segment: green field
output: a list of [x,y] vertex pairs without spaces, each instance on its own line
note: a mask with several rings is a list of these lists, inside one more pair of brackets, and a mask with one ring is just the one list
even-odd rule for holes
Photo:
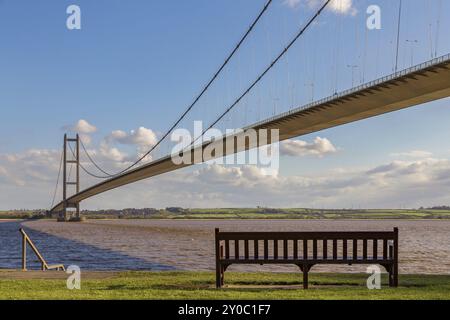
[[66,274],[53,272],[36,272],[28,273],[0,271],[0,299],[183,299],[254,299],[258,300],[273,299],[425,299],[450,299],[450,275],[400,275],[400,288],[389,288],[386,284],[387,280],[384,276],[382,290],[368,290],[366,286],[366,274],[310,274],[310,289],[304,291],[301,287],[301,274],[271,273],[236,273],[230,272],[226,274],[226,287],[219,290],[214,289],[214,273],[210,272],[128,272],[95,274],[91,273],[82,274],[81,290],[67,290],[66,285]]
[[266,212],[265,210],[251,209],[191,209],[185,213],[176,215],[167,213],[166,218],[177,219],[329,219],[333,220],[338,219],[425,219],[450,219],[450,211],[438,210],[347,210],[339,210],[335,209],[325,210],[301,209],[271,209]]
[[225,208],[221,209],[186,209],[185,212],[177,214],[163,211],[159,214],[150,218],[179,219],[332,219],[330,220],[339,219],[450,219],[450,211],[440,210],[407,210],[395,209],[383,210],[379,209],[365,210],[349,210],[327,209],[327,210],[292,208],[288,209],[284,208],[276,209],[252,208]]

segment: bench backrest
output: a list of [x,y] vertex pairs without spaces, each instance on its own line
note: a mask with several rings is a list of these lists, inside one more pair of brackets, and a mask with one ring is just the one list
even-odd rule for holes
[[394,231],[384,232],[221,232],[217,228],[215,232],[216,259],[229,261],[233,263],[257,261],[285,261],[289,260],[296,261],[338,260],[353,261],[366,261],[370,262],[379,261],[396,260],[398,249],[398,229],[394,227]]

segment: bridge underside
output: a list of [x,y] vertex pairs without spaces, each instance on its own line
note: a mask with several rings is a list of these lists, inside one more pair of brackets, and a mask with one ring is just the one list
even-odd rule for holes
[[[450,56],[446,56],[407,70],[403,71],[317,102],[291,111],[248,127],[256,130],[267,129],[280,129],[280,141],[308,134],[333,127],[429,102],[450,96]],[[68,206],[77,204],[81,201],[109,190],[168,172],[190,166],[185,164],[181,165],[174,164],[170,156],[150,163],[149,163],[128,172],[95,185],[71,197],[67,201]],[[209,144],[205,144],[187,151],[192,155],[197,151],[204,148]],[[62,201],[51,210],[57,212],[63,210],[64,205]],[[223,156],[241,151],[236,149],[223,152]]]

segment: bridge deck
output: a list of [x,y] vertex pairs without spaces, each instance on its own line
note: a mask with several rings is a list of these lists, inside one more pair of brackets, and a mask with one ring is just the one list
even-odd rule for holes
[[[280,141],[360,120],[444,98],[450,96],[450,55],[448,55],[391,75],[361,86],[279,115],[248,127],[258,130],[263,129],[280,129]],[[106,180],[76,194],[68,199],[68,203],[76,203],[112,189],[165,173],[189,166],[185,164],[177,165],[172,162],[171,156],[163,158],[147,164],[113,178]],[[188,150],[192,154],[199,149],[204,148],[209,144],[205,144]],[[63,208],[63,201],[51,210],[60,212]],[[228,154],[235,153],[242,150],[232,150]]]

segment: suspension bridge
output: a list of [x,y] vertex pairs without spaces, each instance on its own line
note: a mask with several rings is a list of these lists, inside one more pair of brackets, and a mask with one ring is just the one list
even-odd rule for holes
[[[360,80],[361,83],[355,86],[354,72],[357,66],[351,64],[351,79],[352,87],[338,92],[337,85],[331,94],[325,95],[321,98],[289,109],[242,126],[244,131],[251,129],[258,131],[269,129],[279,129],[279,141],[297,137],[334,127],[445,98],[450,96],[450,54],[438,55],[437,50],[432,47],[430,58],[417,64],[411,58],[411,66],[399,68],[399,53],[402,10],[402,1],[400,1],[396,38],[393,45],[392,72],[368,81]],[[187,117],[214,85],[227,67],[255,30],[270,8],[272,1],[268,1],[226,59],[201,92],[174,123],[149,150],[126,168],[113,174],[101,167],[91,156],[78,135],[72,138],[64,137],[64,145],[55,193],[61,176],[63,193],[61,201],[55,204],[55,196],[52,205],[51,212],[59,212],[62,219],[69,219],[69,211],[74,210],[75,219],[80,219],[80,202],[110,190],[192,165],[200,162],[175,164],[170,152],[146,163],[142,164],[170,135]],[[287,59],[289,54],[308,32],[312,33],[317,21],[333,1],[323,2],[279,52],[236,97],[213,117],[208,128],[202,132],[201,138],[210,129],[222,122],[244,103],[251,104],[249,97],[277,66]],[[194,160],[194,156],[218,140],[207,140],[199,143],[194,142],[181,152]],[[80,191],[80,171],[102,181]],[[224,149],[220,157],[248,150],[254,147],[247,144],[242,148]],[[69,181],[71,166],[75,166],[75,181]],[[75,186],[75,192],[70,196],[67,189],[71,185]],[[236,139],[237,136],[223,136],[219,140]],[[201,163],[217,157],[212,155],[208,158],[201,158]],[[81,161],[81,152],[88,158],[86,162]],[[93,173],[92,169],[97,169],[101,173]],[[406,38],[405,43],[412,42]],[[257,147],[263,146],[262,141]],[[296,89],[291,85],[291,91]],[[311,86],[316,86],[314,81]]]

